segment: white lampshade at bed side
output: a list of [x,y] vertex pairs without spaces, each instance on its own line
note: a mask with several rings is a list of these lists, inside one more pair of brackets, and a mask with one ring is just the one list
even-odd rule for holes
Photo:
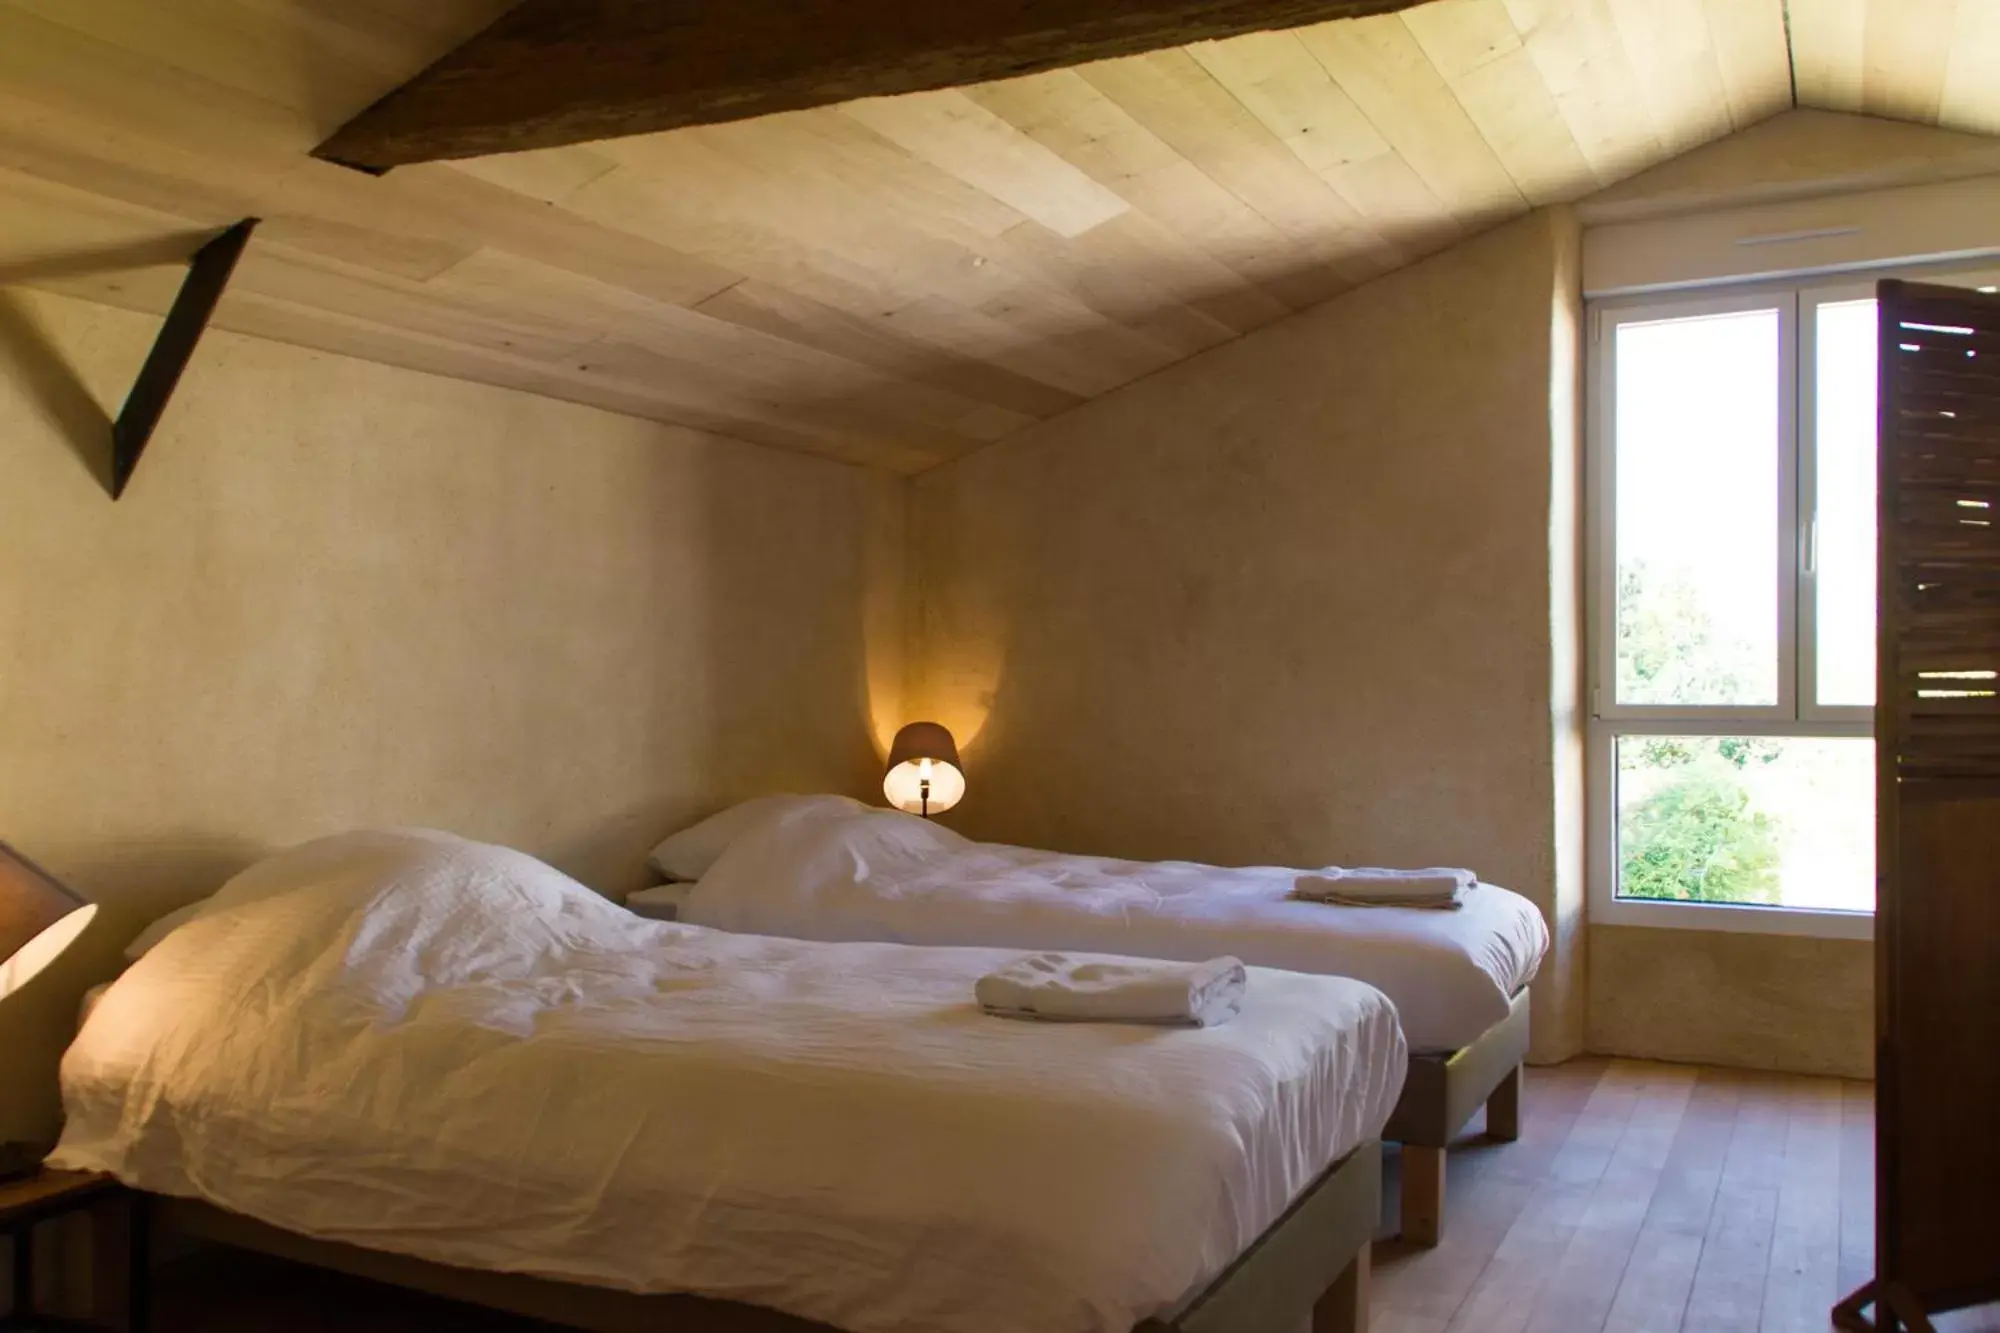
[[955,741],[947,728],[935,722],[914,722],[903,727],[894,739],[883,784],[885,798],[898,810],[927,817],[949,810],[962,799],[966,786]]
[[[0,841],[0,1000],[17,990],[67,949],[95,915],[95,905],[87,902],[5,843]],[[21,1143],[0,1141],[0,1184],[34,1176],[41,1167],[41,1148]]]
[[0,841],[0,998],[19,988],[62,953],[90,922],[96,909],[5,843]]

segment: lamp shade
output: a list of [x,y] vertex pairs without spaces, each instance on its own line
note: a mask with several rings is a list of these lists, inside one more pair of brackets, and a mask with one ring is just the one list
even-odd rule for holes
[[17,989],[58,955],[79,935],[94,915],[96,908],[5,843],[0,841],[0,998]]
[[962,799],[966,787],[955,742],[948,729],[935,722],[914,722],[903,727],[894,738],[883,786],[886,799],[898,810],[930,816],[950,809]]

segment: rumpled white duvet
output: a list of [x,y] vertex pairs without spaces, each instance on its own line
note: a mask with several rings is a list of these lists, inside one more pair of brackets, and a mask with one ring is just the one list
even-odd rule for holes
[[1214,1279],[1329,1164],[1379,1132],[1400,1090],[1406,1052],[1388,1001],[1354,981],[1252,970],[1241,1016],[1208,1030],[1016,1023],[979,1012],[972,984],[1009,951],[789,942],[640,920],[530,857],[435,834],[370,832],[314,842],[251,868],[132,967],[99,1001],[62,1065],[68,1123],[55,1163],[108,1171],[147,1191],[201,1198],[290,1230],[473,1268],[520,1271],[639,1291],[689,1291],[765,1305],[851,1329],[996,1333],[1126,1329]]
[[678,920],[730,930],[829,941],[869,940],[1087,951],[1183,960],[1233,955],[1252,965],[1356,978],[1389,994],[1413,1051],[1451,1051],[1469,1044],[1508,1015],[1511,997],[1534,977],[1550,941],[1540,911],[1519,895],[1483,882],[1468,892],[1457,912],[1341,906],[1292,898],[1297,869],[1115,860],[970,841],[932,822],[892,811],[812,805],[768,817],[739,835],[679,905]]

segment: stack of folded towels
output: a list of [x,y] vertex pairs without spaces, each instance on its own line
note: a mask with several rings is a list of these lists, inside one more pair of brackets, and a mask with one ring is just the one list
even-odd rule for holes
[[1292,897],[1305,900],[1360,907],[1401,907],[1434,910],[1460,910],[1467,894],[1477,885],[1477,878],[1469,869],[1437,867],[1409,870],[1364,867],[1358,868],[1330,868],[1296,878]]
[[1057,952],[1028,955],[978,979],[974,995],[986,1013],[1002,1017],[1067,1022],[1102,1022],[1209,1028],[1226,1022],[1239,1012],[1247,981],[1246,967],[1234,957],[1191,963],[1141,960],[1079,961]]

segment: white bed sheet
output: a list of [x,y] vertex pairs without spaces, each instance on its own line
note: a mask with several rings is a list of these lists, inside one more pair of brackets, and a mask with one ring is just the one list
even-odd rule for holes
[[1185,960],[1232,954],[1253,965],[1360,979],[1390,995],[1413,1052],[1461,1049],[1508,1015],[1511,997],[1532,980],[1549,945],[1540,911],[1519,895],[1486,883],[1474,888],[1459,912],[1349,907],[1291,899],[1295,868],[1229,868],[1183,862],[1133,862],[971,842],[934,823],[896,812],[808,810],[767,819],[740,837],[682,901],[678,920],[727,930],[829,941],[866,940],[1086,951]]
[[529,857],[435,835],[365,834],[311,843],[250,870],[104,992],[62,1065],[68,1123],[55,1163],[109,1171],[143,1190],[201,1198],[297,1232],[474,1268],[525,1272],[640,1291],[689,1291],[762,1304],[865,1333],[1124,1330],[1210,1281],[1329,1164],[1381,1130],[1401,1088],[1406,1050],[1387,1000],[1355,982],[1253,970],[1241,1016],[1214,1030],[1035,1024],[984,1016],[973,1003],[972,982],[1010,951],[801,943],[641,921]]

